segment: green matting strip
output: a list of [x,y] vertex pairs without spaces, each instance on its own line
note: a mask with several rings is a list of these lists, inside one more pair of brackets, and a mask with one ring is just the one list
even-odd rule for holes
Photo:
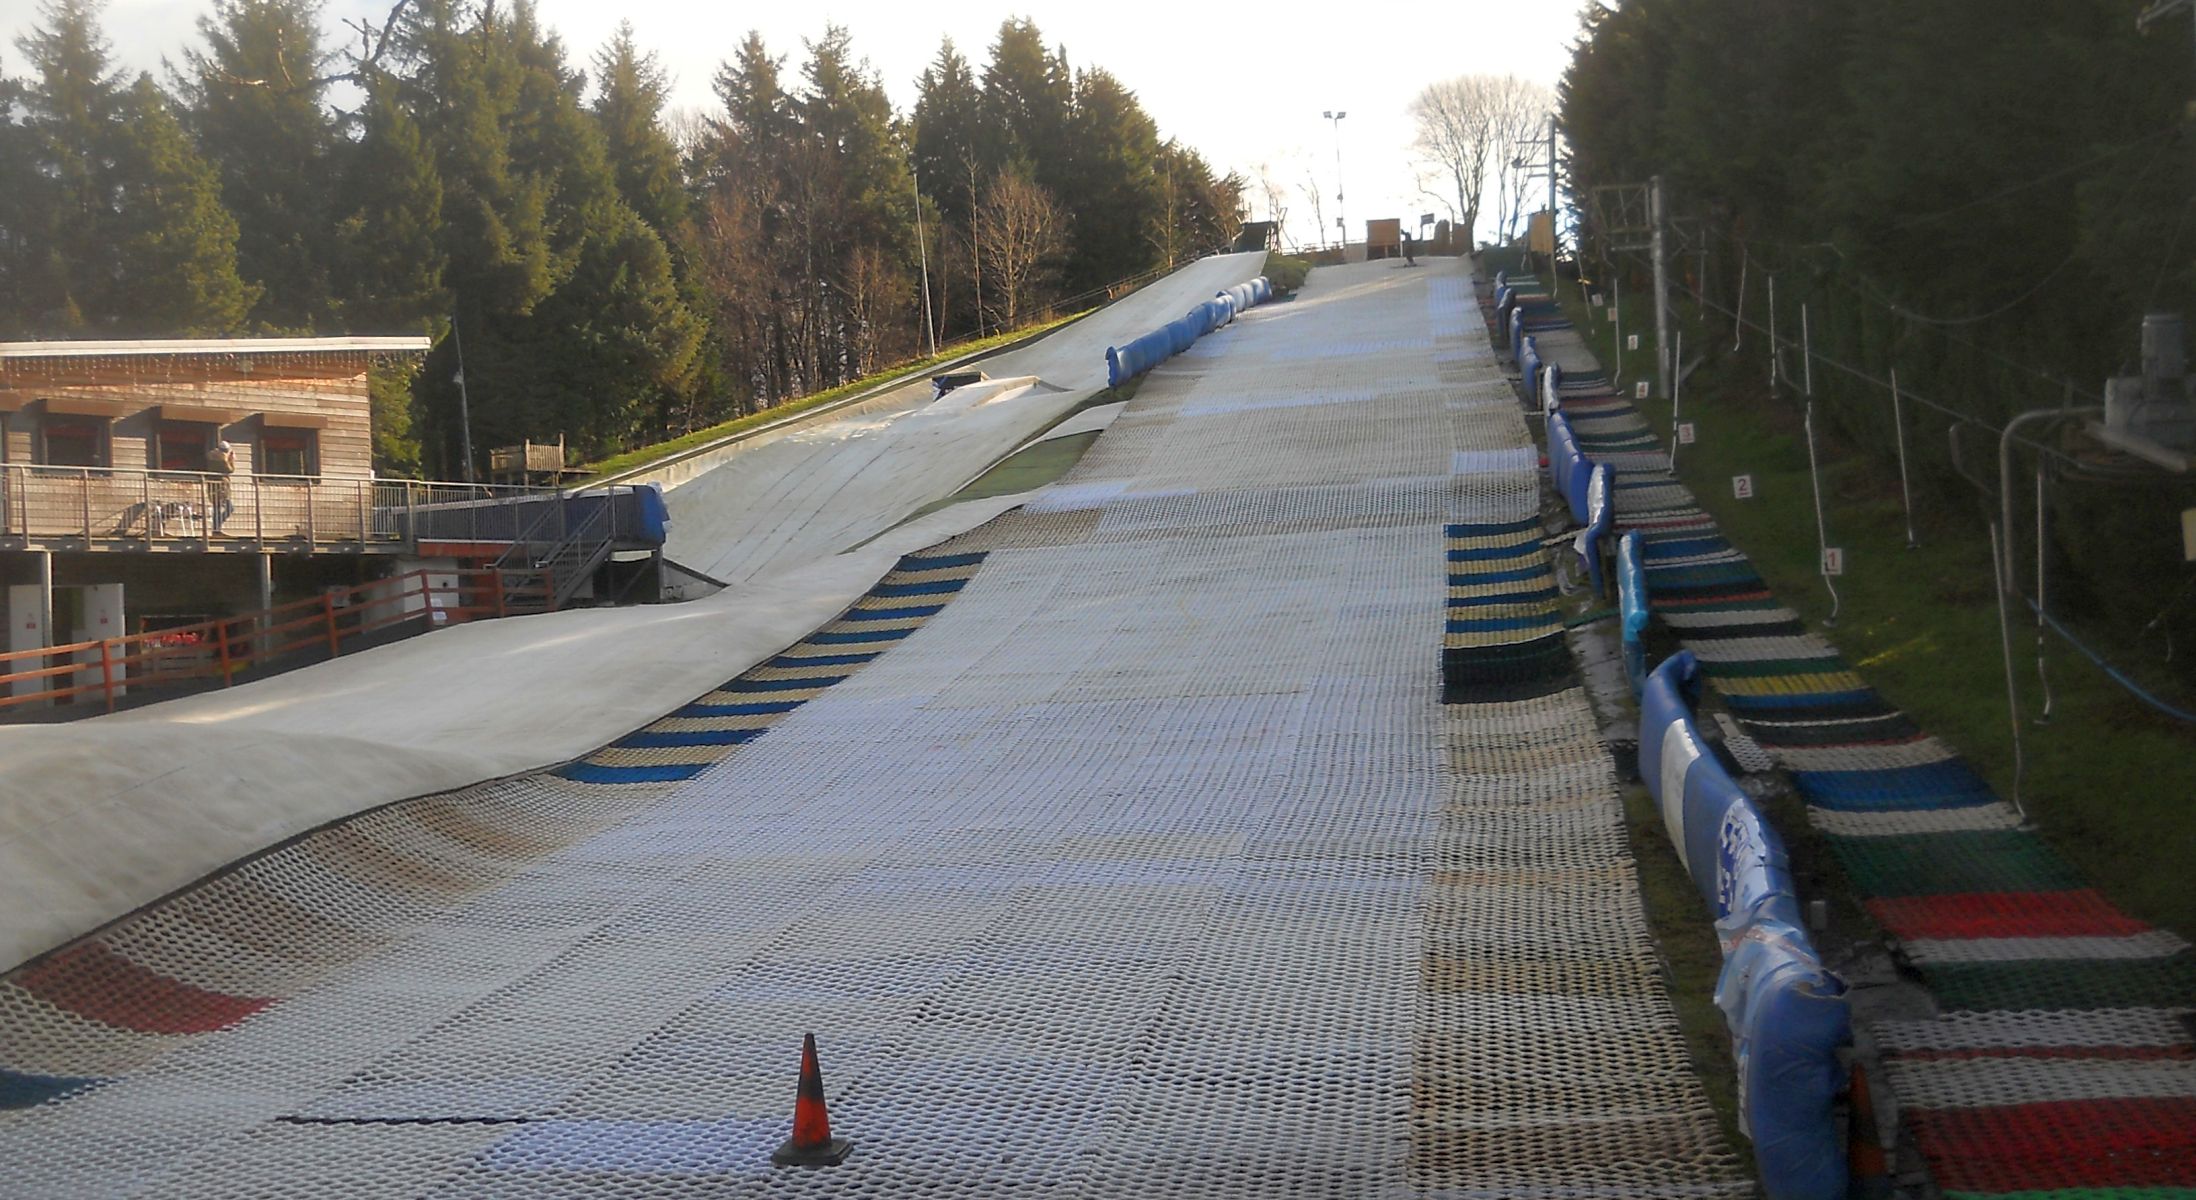
[[2196,954],[2185,952],[2171,957],[2154,959],[2099,959],[1919,964],[1922,974],[1940,1003],[1947,1008],[1986,1011],[2185,1006],[2196,996]]
[[1976,892],[2027,892],[2072,890],[2089,886],[2088,881],[2032,834],[2018,829],[1872,837],[1828,837],[1857,892],[1868,897],[1928,896]]

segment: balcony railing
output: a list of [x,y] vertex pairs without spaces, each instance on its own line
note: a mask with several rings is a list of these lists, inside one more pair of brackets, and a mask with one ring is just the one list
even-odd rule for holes
[[345,546],[415,549],[419,542],[511,541],[517,517],[511,501],[537,498],[546,504],[559,494],[557,489],[444,482],[245,474],[226,476],[195,472],[0,464],[0,538],[29,544],[49,542],[183,544],[242,538],[268,545]]

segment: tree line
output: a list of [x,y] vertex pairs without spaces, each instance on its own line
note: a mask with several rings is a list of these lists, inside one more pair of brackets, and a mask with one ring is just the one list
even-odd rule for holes
[[1018,327],[1062,307],[1103,298],[1109,285],[1228,244],[1240,219],[1241,182],[1160,133],[1133,93],[1102,67],[1077,68],[1027,20],[1004,21],[980,68],[945,40],[909,112],[897,113],[846,29],[831,25],[792,62],[750,32],[715,73],[710,110],[672,113],[669,78],[626,24],[581,67],[527,0],[397,0],[383,19],[351,22],[340,46],[322,28],[321,0],[217,0],[165,82],[118,70],[100,24],[101,0],[47,0],[0,70],[0,339],[430,333],[436,344],[421,366],[374,380],[377,464],[388,473],[460,473],[460,362],[475,446],[564,437],[588,458],[647,443],[835,386],[942,343]]
[[[2097,397],[2107,376],[2133,372],[2144,312],[2196,310],[2196,118],[2186,12],[2144,38],[2128,0],[1939,0],[1919,5],[1882,0],[1627,0],[1619,6],[1589,3],[1560,97],[1570,179],[1588,235],[1586,269],[1599,272],[1596,187],[1666,178],[1676,223],[1676,286],[1761,323],[1768,316],[1764,280],[1774,274],[1783,333],[1796,334],[1799,304],[1807,303],[1816,351],[1881,381],[1891,372],[1942,409],[1908,403],[1906,436],[1916,485],[1936,501],[1972,498],[1952,449],[1960,439],[1976,470],[1995,478],[1996,429],[2013,413]],[[2178,578],[2178,511],[2196,498],[2152,474],[2113,481],[2108,471],[2054,461],[2055,556],[2075,599],[2142,623]],[[1889,461],[1897,450],[1888,392],[1834,369],[1816,370],[1817,400],[1850,442]],[[1632,256],[1612,253],[1607,270],[1627,267]]]

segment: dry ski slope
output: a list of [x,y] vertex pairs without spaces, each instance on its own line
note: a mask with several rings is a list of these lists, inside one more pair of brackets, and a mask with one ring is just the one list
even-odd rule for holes
[[727,464],[670,489],[671,528],[666,553],[675,562],[725,583],[736,584],[839,552],[880,532],[917,508],[951,493],[1106,384],[1105,349],[1179,317],[1217,292],[1257,276],[1265,260],[1262,252],[1216,256],[1197,261],[1028,346],[975,364],[996,381],[961,389],[933,403],[927,379],[908,385],[853,412],[753,442]]
[[[1325,269],[1297,301],[1256,311],[1162,368],[1072,475],[1028,507],[909,560],[840,622],[625,744],[562,772],[402,806],[157,909],[108,936],[103,994],[17,974],[0,987],[0,1036],[19,1097],[46,1085],[45,1102],[0,1112],[0,1191],[12,1196],[493,1197],[919,1196],[1745,1196],[1690,1072],[1644,934],[1609,767],[1579,692],[1447,709],[1439,702],[1447,523],[1528,516],[1537,496],[1526,433],[1478,328],[1461,264]],[[787,1126],[799,1036],[818,1032],[836,1128],[857,1146],[836,1169],[772,1169],[767,1156]],[[278,1000],[223,994],[278,975],[298,984]]]

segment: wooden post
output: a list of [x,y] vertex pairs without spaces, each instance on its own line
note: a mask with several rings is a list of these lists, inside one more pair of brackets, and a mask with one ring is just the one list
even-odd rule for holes
[[82,531],[87,547],[91,536],[91,508],[89,496],[89,469],[80,469],[80,492]]
[[224,688],[232,685],[232,662],[227,628],[228,620],[224,617],[215,623],[217,646],[217,656]]
[[506,599],[503,573],[500,568],[491,567],[495,613],[498,618],[506,616]]
[[371,511],[371,482],[361,480],[353,482],[358,495],[359,530],[357,539],[362,550],[367,543],[372,530]]
[[552,612],[557,611],[557,598],[553,568],[544,568],[541,573],[541,579],[544,592],[544,611]]
[[340,652],[340,646],[335,609],[332,592],[323,592],[323,609],[327,640],[331,658],[338,656]]
[[154,521],[154,514],[150,490],[150,469],[140,474],[141,491],[140,514],[145,537],[149,542],[152,536]]
[[265,540],[264,519],[264,508],[262,491],[256,467],[253,477],[254,541],[262,548]]
[[112,673],[111,639],[101,639],[99,644],[102,684],[107,712],[111,714],[115,709],[114,688]]

